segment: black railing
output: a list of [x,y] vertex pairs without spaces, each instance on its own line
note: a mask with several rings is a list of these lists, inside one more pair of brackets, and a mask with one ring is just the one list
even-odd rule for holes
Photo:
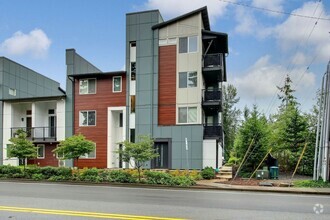
[[206,125],[205,123],[204,128],[204,138],[220,138],[222,135],[222,126],[220,124]]
[[203,102],[212,101],[221,101],[222,99],[221,89],[215,89],[213,90],[203,90]]
[[12,127],[11,130],[11,137],[14,137],[16,133],[18,130],[22,130],[26,132],[27,136],[27,138],[33,140],[33,141],[42,140],[44,141],[49,140],[56,140],[56,127]]
[[222,60],[223,60],[222,58],[222,54],[218,53],[219,54],[208,54],[203,56],[203,68],[211,68],[218,67],[218,68],[223,66]]

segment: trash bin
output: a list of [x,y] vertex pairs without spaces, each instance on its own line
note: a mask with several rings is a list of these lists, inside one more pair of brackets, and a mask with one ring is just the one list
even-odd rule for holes
[[278,177],[279,171],[277,170],[279,170],[277,166],[271,166],[270,169],[270,179],[278,179]]

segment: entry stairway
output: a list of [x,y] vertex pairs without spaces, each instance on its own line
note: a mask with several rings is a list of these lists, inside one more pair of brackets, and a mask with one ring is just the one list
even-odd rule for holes
[[222,166],[220,169],[219,173],[216,175],[216,179],[219,179],[221,181],[228,181],[232,179],[232,167],[230,166]]

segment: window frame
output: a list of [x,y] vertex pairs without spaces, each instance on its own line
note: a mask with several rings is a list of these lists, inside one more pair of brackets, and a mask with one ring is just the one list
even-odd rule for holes
[[96,159],[96,148],[96,144],[97,143],[93,142],[94,146],[94,154],[95,156],[93,157],[89,157],[89,154],[85,154],[80,156],[79,159]]
[[[79,79],[79,95],[85,95],[96,94],[97,88],[97,79],[95,78],[86,78],[82,79]],[[81,90],[80,86],[81,81],[84,81],[82,80],[87,80],[87,93],[82,93]],[[95,89],[94,93],[89,93],[89,80],[95,80]]]
[[[38,144],[36,145],[37,149],[37,159],[45,159],[45,144]],[[42,153],[43,151],[43,154],[40,158],[39,153],[39,149],[43,148],[41,149],[43,149]]]
[[[199,50],[198,35],[191,35],[193,36],[179,37],[179,45],[178,49],[179,54],[192,53],[197,53]],[[180,40],[183,39],[188,39],[186,40],[187,44],[186,52],[180,52]],[[196,37],[196,51],[191,51],[190,44],[191,38],[194,38],[192,37]]]
[[[178,115],[177,113],[178,117],[177,122],[179,124],[197,124],[198,122],[198,107],[196,106],[181,106],[180,108],[180,105],[177,109]],[[196,109],[196,121],[194,122],[189,122],[189,109]],[[186,110],[186,121],[184,122],[180,122],[180,109],[182,109],[185,108]]]
[[[118,93],[122,92],[122,76],[113,76],[112,79],[112,92],[114,93]],[[120,78],[120,91],[115,91],[115,78]]]
[[[97,111],[95,110],[80,110],[79,113],[79,127],[88,127],[95,126],[98,124],[96,123],[97,117]],[[96,114],[94,114],[95,116],[95,120],[94,118],[95,124],[93,125],[89,125],[88,122],[88,116],[89,112],[93,112]],[[81,118],[80,116],[82,112],[87,112],[87,125],[83,125],[81,122]]]
[[[184,72],[179,72],[179,81],[178,85],[179,87],[178,86],[179,89],[192,88],[197,88],[198,86],[198,72],[196,71],[188,71]],[[181,85],[180,81],[181,79],[180,75],[182,74],[186,74],[185,81],[185,87],[180,87]],[[196,86],[189,86],[189,79],[192,78],[196,78]],[[189,76],[191,74],[194,73],[197,75],[193,77]]]

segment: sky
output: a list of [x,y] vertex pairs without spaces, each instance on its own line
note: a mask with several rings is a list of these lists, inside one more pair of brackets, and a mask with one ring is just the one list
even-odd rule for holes
[[[293,88],[303,111],[308,111],[315,102],[316,91],[320,88],[322,77],[326,70],[327,64],[330,58],[330,1],[325,0],[190,0],[68,0],[0,0],[0,54],[61,83],[61,87],[65,88],[66,67],[65,62],[65,49],[75,48],[77,52],[103,71],[110,71],[123,70],[125,62],[125,14],[144,10],[159,9],[164,19],[167,20],[207,5],[212,31],[228,33],[229,43],[229,53],[227,57],[227,84],[232,84],[237,88],[240,99],[238,107],[257,105],[261,112],[267,114],[275,112],[280,103],[277,97],[278,90],[275,86],[282,86],[286,75],[290,76],[293,82]],[[294,14],[299,16],[288,15]]]

